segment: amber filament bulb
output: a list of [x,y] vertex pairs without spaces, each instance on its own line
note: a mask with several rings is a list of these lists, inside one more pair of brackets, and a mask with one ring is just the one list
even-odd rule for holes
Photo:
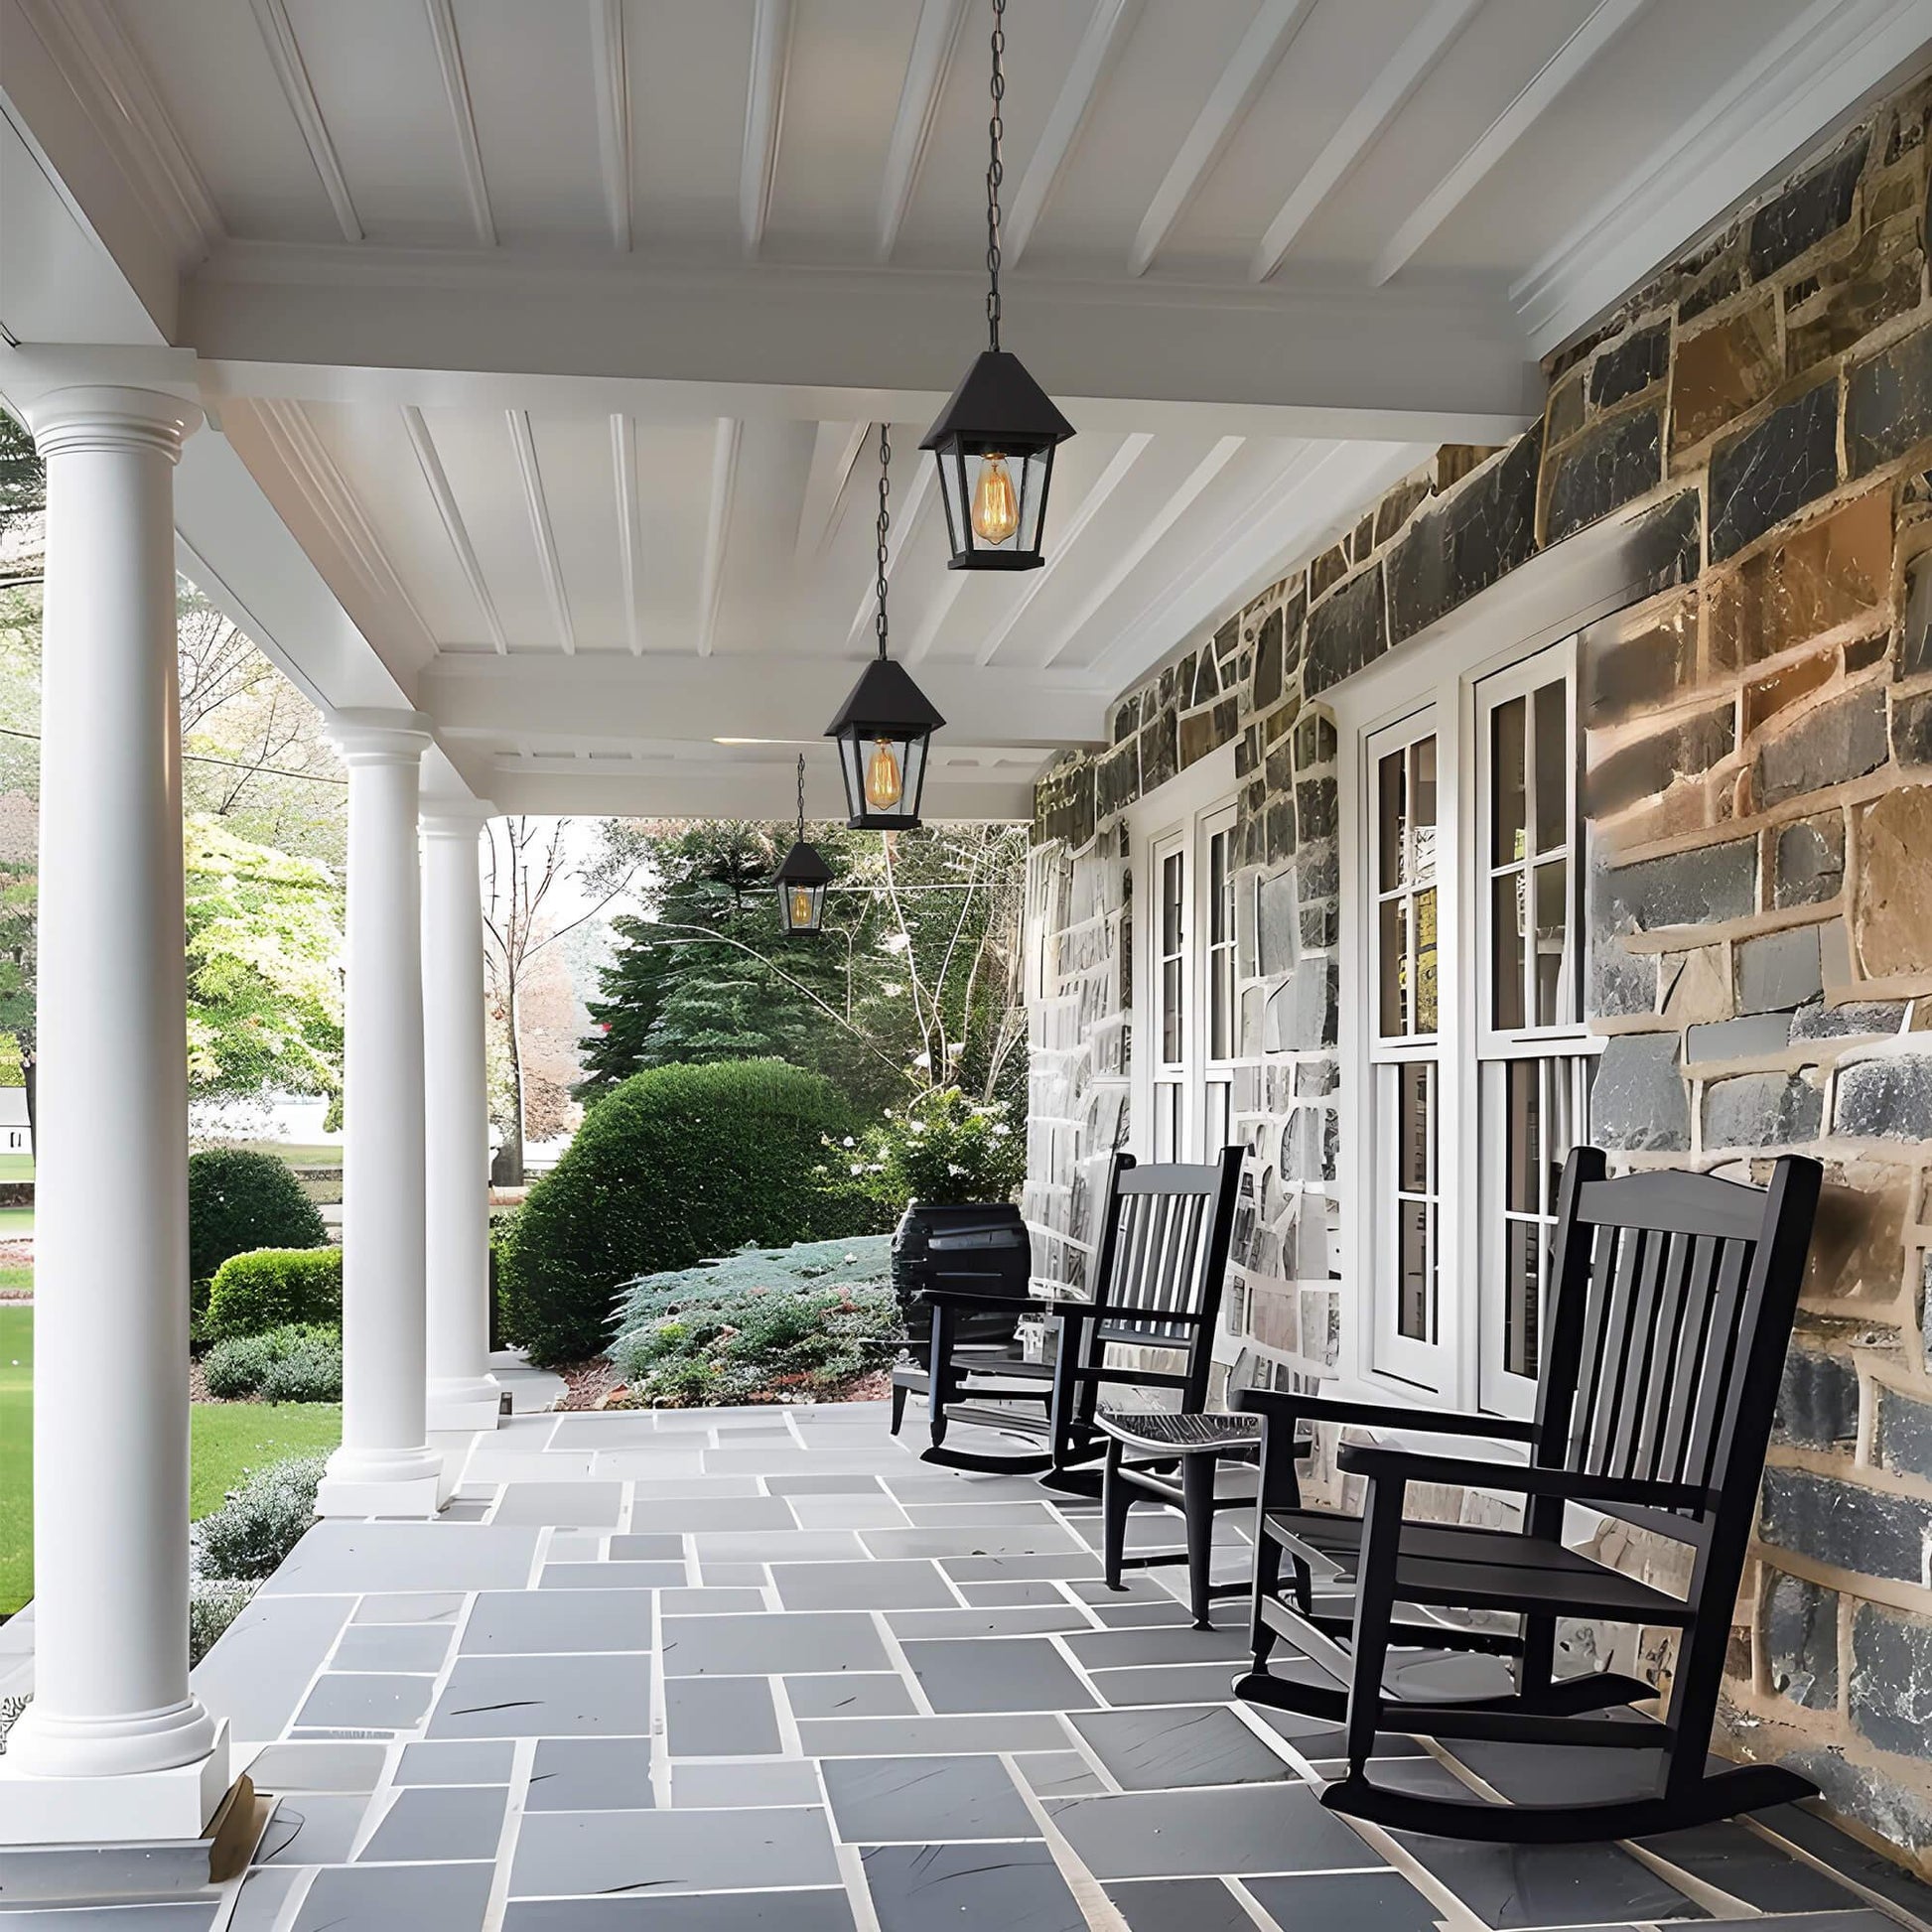
[[813,910],[812,894],[808,887],[792,887],[789,892],[789,919],[793,926],[806,926],[811,923]]
[[984,543],[997,544],[1012,540],[1019,527],[1019,506],[1012,477],[1003,454],[987,453],[981,459],[970,513],[973,529]]
[[899,804],[903,791],[903,782],[900,764],[890,740],[878,739],[868,761],[865,778],[865,791],[868,802],[877,809],[890,810]]

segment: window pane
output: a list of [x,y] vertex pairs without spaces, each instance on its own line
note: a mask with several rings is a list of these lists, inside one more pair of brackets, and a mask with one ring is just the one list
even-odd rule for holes
[[1397,752],[1380,759],[1378,786],[1379,879],[1380,891],[1390,891],[1404,883],[1406,850],[1405,754]]
[[1569,934],[1569,908],[1566,890],[1567,867],[1560,858],[1537,866],[1535,876],[1536,925],[1536,953],[1535,976],[1537,1007],[1535,1025],[1554,1026],[1569,1021],[1567,993]]
[[1178,1157],[1178,1110],[1179,1088],[1172,1083],[1161,1083],[1155,1088],[1155,1158],[1157,1162],[1171,1162]]
[[1402,1200],[1397,1203],[1398,1227],[1398,1330],[1404,1337],[1424,1341],[1433,1339],[1433,1285],[1431,1277],[1430,1228],[1433,1212],[1429,1202]]
[[1182,941],[1183,863],[1180,854],[1172,854],[1163,862],[1162,904],[1162,950],[1165,955],[1180,952]]
[[1433,1066],[1427,1062],[1409,1061],[1400,1067],[1397,1185],[1404,1192],[1433,1192]]
[[1491,811],[1493,827],[1491,864],[1506,865],[1524,856],[1526,828],[1525,765],[1526,703],[1521,697],[1497,707],[1492,716]]
[[1218,945],[1231,940],[1233,931],[1233,895],[1228,863],[1230,834],[1224,832],[1213,835],[1209,845],[1210,889],[1210,944]]
[[1433,888],[1418,894],[1415,898],[1416,966],[1415,1028],[1418,1033],[1426,1035],[1437,1033],[1439,1024],[1438,971],[1437,894]]
[[1540,687],[1534,695],[1535,779],[1535,841],[1538,852],[1551,850],[1566,843],[1570,816],[1570,763],[1567,685],[1560,681]]
[[1435,869],[1435,831],[1437,819],[1436,740],[1432,737],[1419,741],[1412,749],[1413,787],[1411,805],[1413,821],[1413,856],[1412,876],[1419,881],[1433,880]]
[[1210,955],[1209,1017],[1210,1026],[1209,1057],[1218,1061],[1233,1057],[1234,957],[1231,945],[1216,948]]
[[1541,1206],[1539,1183],[1542,1155],[1541,1063],[1531,1060],[1506,1062],[1506,1115],[1505,1207],[1513,1213],[1537,1213]]
[[1506,1222],[1504,1301],[1504,1365],[1510,1373],[1533,1378],[1537,1374],[1541,1296],[1539,1283],[1544,1230],[1535,1222],[1512,1220]]
[[1523,897],[1526,883],[1521,872],[1508,872],[1492,880],[1492,1025],[1500,1030],[1515,1030],[1524,1027],[1524,982]]
[[1230,1142],[1230,1084],[1225,1081],[1212,1081],[1205,1085],[1205,1133],[1203,1156],[1214,1159]]
[[1178,1064],[1182,1060],[1181,962],[1177,957],[1164,961],[1162,969],[1162,1026],[1161,1056],[1164,1063],[1172,1065]]
[[1380,1032],[1385,1036],[1397,1036],[1407,1032],[1407,899],[1397,898],[1384,901],[1380,908],[1380,935],[1378,967],[1380,983],[1379,1010]]

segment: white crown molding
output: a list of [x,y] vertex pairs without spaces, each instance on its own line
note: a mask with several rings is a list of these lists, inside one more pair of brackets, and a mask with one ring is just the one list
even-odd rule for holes
[[225,237],[225,225],[215,202],[138,54],[104,0],[16,0],[148,214],[168,236],[183,268],[202,262]]
[[757,0],[747,100],[740,191],[741,235],[745,255],[756,258],[761,246],[770,203],[782,130],[784,101],[791,50],[792,16],[790,0]]
[[739,418],[720,417],[715,428],[696,649],[701,658],[711,657],[724,587],[725,569],[744,425]]
[[617,503],[621,571],[624,602],[626,640],[632,655],[641,654],[644,646],[641,614],[642,575],[644,564],[641,508],[638,496],[634,422],[625,412],[614,412],[610,418],[614,481]]
[[1703,113],[1691,120],[1511,286],[1510,295],[1538,356],[1556,348],[1702,234],[1856,107],[1932,40],[1932,0],[1817,0],[1782,33],[1772,38],[1711,97]]
[[269,61],[345,241],[355,242],[364,239],[363,229],[302,57],[285,0],[249,0]]
[[515,456],[522,492],[540,572],[557,630],[558,641],[566,655],[576,652],[576,636],[528,412],[520,409],[506,410],[506,420]]
[[405,431],[448,540],[471,591],[497,654],[507,653],[507,636],[422,409],[407,403],[401,410]]
[[888,151],[880,200],[876,259],[883,264],[892,258],[914,193],[956,46],[966,15],[966,0],[922,0]]
[[623,0],[590,0],[593,58],[593,78],[597,112],[600,177],[613,247],[627,254],[633,243],[631,108],[625,48]]
[[425,0],[426,14],[438,61],[439,70],[458,143],[460,169],[479,244],[494,248],[497,240],[475,121],[474,102],[467,79],[452,0]]

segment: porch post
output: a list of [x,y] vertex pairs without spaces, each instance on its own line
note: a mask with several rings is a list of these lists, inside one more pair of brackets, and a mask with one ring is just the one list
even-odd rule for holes
[[187,1628],[190,1451],[184,909],[172,489],[174,465],[201,412],[176,396],[128,386],[57,387],[25,407],[48,470],[39,899],[38,1384],[35,1418],[36,1693],[0,1757],[0,1843],[193,1839],[201,1835],[228,1784],[227,1737],[189,1689]]
[[435,1432],[495,1429],[502,1389],[488,1373],[487,1114],[484,1071],[483,915],[477,837],[491,808],[470,801],[425,809],[421,820],[424,858],[423,966],[427,1130],[426,1159],[428,1427]]
[[425,1115],[420,890],[417,826],[420,762],[431,741],[420,713],[377,710],[338,712],[330,729],[349,771],[346,942],[344,1203],[344,1433],[321,1487],[317,1509],[325,1516],[430,1516],[439,1508],[442,1460],[427,1445],[425,1390]]

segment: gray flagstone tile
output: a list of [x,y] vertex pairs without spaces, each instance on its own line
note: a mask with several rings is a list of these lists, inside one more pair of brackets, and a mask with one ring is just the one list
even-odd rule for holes
[[504,1490],[492,1520],[498,1524],[564,1525],[581,1528],[616,1528],[623,1501],[621,1481],[550,1481],[528,1482],[511,1481]]
[[525,1816],[511,1868],[509,1894],[520,1897],[634,1891],[654,1894],[838,1884],[839,1872],[823,1811],[805,1808],[768,1808],[731,1811],[547,1812]]
[[770,1583],[768,1570],[763,1564],[713,1560],[700,1566],[701,1586],[715,1587],[741,1587],[762,1588]]
[[525,1800],[525,1811],[644,1810],[654,1807],[651,1743],[647,1737],[580,1737],[542,1738],[537,1745]]
[[351,1621],[356,1624],[453,1624],[459,1619],[468,1597],[463,1591],[414,1591],[365,1594],[356,1606]]
[[488,1863],[404,1865],[353,1865],[320,1871],[296,1917],[292,1932],[398,1932],[398,1928],[415,1928],[423,1932],[482,1932],[494,1869]]
[[252,1863],[259,1864],[323,1864],[344,1863],[370,1802],[367,1793],[318,1794],[284,1798],[277,1804],[257,1846]]
[[451,1628],[440,1624],[400,1625],[372,1625],[352,1624],[345,1631],[332,1660],[332,1669],[434,1674],[440,1670],[450,1647]]
[[1090,1554],[1045,1555],[1022,1556],[955,1556],[941,1559],[940,1568],[958,1583],[1021,1580],[1098,1580],[1102,1572],[1098,1558]]
[[301,1792],[369,1792],[379,1780],[387,1752],[382,1742],[283,1742],[272,1744],[258,1752],[246,1768],[257,1790],[265,1794]]
[[1885,1857],[1845,1834],[1819,1816],[1794,1805],[1784,1805],[1756,1814],[1756,1822],[1769,1828],[1875,1894],[1898,1905],[1917,1918],[1932,1923],[1932,1888]]
[[[1229,1887],[1215,1877],[1142,1880],[1104,1886],[1108,1899],[1117,1906],[1134,1932],[1256,1932],[1255,1922]],[[1352,1921],[1316,1919],[1298,1921],[1298,1932],[1378,1932],[1378,1928],[1366,1923],[1358,1929]],[[1433,1932],[1433,1928],[1418,1928],[1418,1932]]]
[[847,1563],[781,1564],[773,1568],[773,1581],[785,1609],[885,1609],[957,1607],[957,1598],[935,1566],[929,1561],[859,1561]]
[[633,1483],[633,1498],[638,1501],[687,1501],[696,1499],[739,1500],[759,1497],[763,1493],[757,1478],[750,1476],[726,1476],[695,1474],[687,1477],[639,1478]]
[[647,1734],[649,1730],[649,1660],[643,1655],[459,1656],[432,1714],[427,1734],[434,1738]]
[[824,1612],[667,1618],[663,1620],[662,1654],[664,1671],[670,1676],[809,1673],[832,1670],[883,1670],[891,1667],[871,1617],[861,1613]]
[[1158,1707],[1073,1713],[1068,1719],[1118,1782],[1130,1791],[1276,1781],[1296,1774],[1226,1706]]
[[1025,1526],[1057,1525],[1057,1520],[1044,1502],[1036,1499],[1013,1499],[986,1501],[906,1502],[905,1513],[913,1526],[931,1528],[944,1527],[975,1528],[994,1526]]
[[[1191,1626],[1191,1614],[1184,1605],[1171,1598],[1164,1603],[1149,1602],[1114,1605],[1098,1603],[1089,1605],[1102,1623],[1110,1628],[1143,1628],[1153,1626]],[[1226,1605],[1220,1611],[1224,1618],[1234,1614]]]
[[460,1654],[644,1651],[652,1644],[652,1597],[650,1591],[624,1589],[541,1590],[487,1591],[480,1594],[462,1635]]
[[446,1503],[440,1513],[441,1520],[448,1522],[482,1522],[489,1512],[489,1499],[482,1497],[458,1497]]
[[420,1724],[429,1705],[435,1681],[429,1676],[331,1672],[319,1677],[295,1720],[300,1725],[393,1729],[411,1728]]
[[1174,1599],[1154,1577],[1142,1572],[1128,1572],[1119,1587],[1110,1587],[1099,1577],[1079,1579],[1068,1584],[1071,1593],[1082,1600],[1100,1606],[1112,1606],[1137,1603],[1173,1604]]
[[507,1739],[477,1742],[417,1741],[404,1745],[393,1781],[399,1785],[477,1785],[507,1784],[512,1774],[514,1747]]
[[[655,1532],[646,1534],[617,1534],[608,1539],[608,1558],[614,1562],[648,1560],[682,1563],[685,1554],[683,1535],[673,1532]],[[552,1556],[563,1556],[553,1539]]]
[[916,1709],[902,1677],[897,1673],[842,1673],[795,1675],[784,1678],[787,1698],[794,1716],[799,1720],[838,1717],[877,1717],[910,1715]]
[[717,1474],[786,1475],[807,1473],[824,1474],[889,1474],[907,1464],[907,1452],[884,1449],[876,1451],[858,1449],[801,1449],[794,1442],[787,1440],[708,1449],[703,1452],[703,1472]]
[[584,1473],[600,1480],[670,1482],[691,1481],[705,1474],[700,1439],[691,1439],[674,1449],[635,1447],[597,1451],[588,1458],[590,1466]]
[[502,1932],[854,1932],[855,1919],[845,1891],[822,1888],[779,1892],[738,1892],[708,1896],[690,1895],[653,1899],[587,1899],[514,1902],[507,1908]]
[[815,1757],[947,1754],[965,1752],[1052,1750],[1069,1747],[1072,1738],[1057,1717],[1041,1713],[1011,1713],[995,1715],[921,1716],[902,1718],[849,1718],[799,1722],[803,1753]]
[[572,1450],[599,1449],[647,1444],[660,1440],[655,1413],[648,1411],[604,1411],[606,1412],[566,1414],[557,1421],[551,1441],[555,1449]]
[[602,1562],[546,1562],[538,1586],[544,1591],[624,1589],[636,1590],[685,1586],[687,1582],[687,1568],[682,1561],[618,1563]]
[[[245,1873],[226,1932],[273,1932],[282,1908],[302,1874],[295,1868],[257,1866]],[[45,1932],[86,1932],[84,1919],[63,1929],[55,1921]],[[122,1932],[168,1932],[165,1927],[143,1928],[138,1920],[130,1920]],[[10,1932],[32,1932],[32,1918],[22,1916]],[[110,1932],[113,1921],[107,1921],[101,1932]]]
[[592,1476],[594,1456],[588,1451],[574,1452],[547,1451],[507,1446],[499,1447],[485,1439],[477,1445],[463,1472],[468,1479],[479,1482],[584,1480]]
[[507,1794],[504,1788],[480,1787],[419,1787],[400,1791],[357,1856],[357,1863],[410,1863],[494,1860],[500,1840]]
[[1613,1845],[1500,1846],[1401,1834],[1400,1842],[1485,1924],[1497,1929],[1709,1917],[1707,1913],[1648,1866]]
[[890,1497],[874,1491],[856,1494],[800,1494],[789,1497],[790,1504],[802,1528],[809,1530],[848,1530],[864,1528],[907,1527],[907,1517],[903,1508]]
[[1757,1909],[1798,1913],[1849,1909],[1862,1902],[1841,1881],[1773,1844],[1739,1822],[1725,1822],[1640,1840],[1642,1847],[1686,1873]]
[[1009,1636],[1092,1630],[1091,1622],[1082,1609],[1063,1602],[1056,1607],[1041,1606],[1011,1608],[941,1608],[894,1611],[888,1614],[888,1625],[897,1637],[944,1637]]
[[341,1592],[458,1590],[522,1587],[530,1573],[538,1532],[534,1526],[495,1524],[474,1525],[427,1522],[328,1520],[314,1526],[262,1587],[262,1596]]
[[[603,1560],[616,1538],[601,1531],[554,1528],[545,1553],[545,1562],[597,1562]],[[670,1555],[681,1556],[682,1545],[680,1539]],[[632,1552],[632,1556],[644,1553]]]
[[1021,1774],[1031,1790],[1040,1796],[1070,1796],[1104,1791],[1109,1788],[1080,1751],[1070,1750],[1021,1754],[1015,1759]]
[[923,1464],[901,1471],[888,1471],[883,1479],[888,1490],[904,1503],[955,1504],[1014,1500],[1037,1502],[1042,1498],[1038,1482],[1031,1477],[972,1475],[962,1472],[946,1472]]
[[1252,1877],[1242,1880],[1256,1899],[1287,1932],[1300,1927],[1320,1927],[1325,1932],[1435,1932],[1444,1915],[1441,1905],[1424,1894],[1397,1870],[1367,1872],[1315,1874],[1281,1877]]
[[864,1869],[882,1932],[1086,1932],[1087,1923],[1044,1844],[1020,1842],[996,1846],[981,1844],[877,1847],[863,1853]]
[[[1046,1810],[1087,1867],[1100,1879],[1381,1867],[1385,1862],[1336,1815],[1322,1808],[1312,1790],[1299,1783],[1091,1796],[1048,1801]],[[1565,1920],[1548,1918],[1523,1923],[1558,1924]]]
[[1187,1665],[1173,1665],[1094,1671],[1091,1678],[1105,1703],[1118,1707],[1164,1704],[1192,1704],[1230,1701],[1232,1684],[1241,1672],[1240,1665],[1222,1662]]
[[193,1673],[190,1680],[212,1716],[229,1720],[236,1740],[264,1740],[276,1737],[286,1726],[311,1678],[337,1640],[351,1605],[346,1597],[276,1598],[257,1594]]
[[749,1587],[687,1587],[659,1590],[660,1608],[666,1616],[735,1613],[759,1613],[766,1608],[762,1589]]
[[683,1534],[737,1530],[793,1531],[798,1525],[783,1497],[753,1496],[741,1497],[707,1495],[702,1492],[690,1499],[644,1499],[641,1495],[633,1502],[631,1528],[636,1532]]
[[1095,1700],[1062,1656],[1046,1638],[911,1640],[901,1646],[919,1682],[922,1691],[937,1713],[1056,1711],[1090,1708]]
[[668,1679],[665,1688],[665,1707],[669,1749],[678,1756],[743,1756],[778,1753],[782,1747],[768,1680],[762,1677],[726,1677],[704,1676]]
[[1095,1631],[1067,1638],[1067,1647],[1085,1668],[1097,1671],[1122,1667],[1225,1661],[1246,1667],[1251,1653],[1247,1629],[1231,1627],[1206,1631],[1161,1626],[1150,1627]]
[[821,1767],[838,1838],[852,1844],[1039,1838],[1041,1831],[996,1755],[951,1757],[846,1758],[826,1761]]
[[1040,1579],[1016,1579],[1002,1582],[961,1584],[960,1593],[968,1604],[987,1607],[1016,1606],[1058,1606],[1067,1603],[1067,1597],[1052,1581]]
[[696,1533],[694,1540],[697,1556],[704,1565],[745,1561],[777,1564],[863,1560],[865,1553],[852,1530],[724,1530]]
[[671,1768],[672,1804],[681,1808],[755,1808],[797,1805],[822,1806],[824,1799],[815,1764],[805,1759],[768,1758],[760,1761],[723,1762],[677,1762]]
[[815,1496],[881,1494],[881,1480],[876,1474],[854,1471],[836,1471],[795,1474],[774,1474],[768,1477],[766,1486],[771,1494],[781,1496]]
[[217,1902],[175,1902],[96,1907],[30,1909],[0,1913],[8,1932],[210,1932],[217,1908]]
[[1068,1556],[1078,1553],[1080,1545],[1064,1526],[1050,1520],[1032,1526],[1023,1525],[865,1531],[859,1535],[874,1558],[913,1557],[956,1558],[1007,1556]]

